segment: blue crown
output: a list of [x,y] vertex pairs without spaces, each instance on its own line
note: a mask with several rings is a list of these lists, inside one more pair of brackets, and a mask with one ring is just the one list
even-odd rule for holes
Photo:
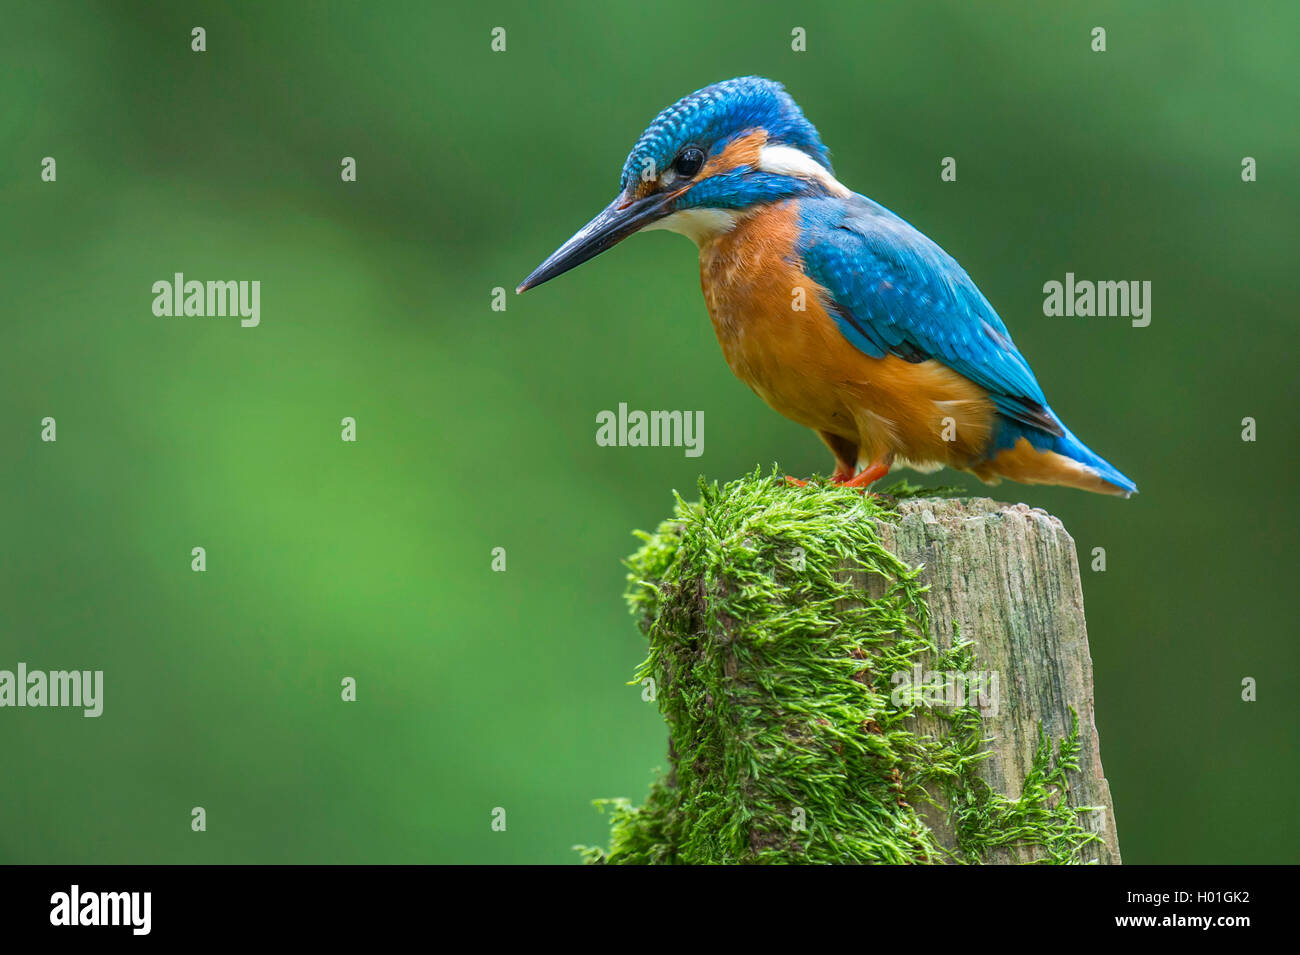
[[705,87],[683,98],[660,113],[637,141],[623,167],[620,184],[623,190],[650,162],[654,170],[666,170],[684,145],[690,143],[717,153],[734,137],[747,130],[761,128],[768,133],[768,142],[792,146],[801,149],[830,171],[829,155],[817,132],[781,84],[758,76],[732,79]]

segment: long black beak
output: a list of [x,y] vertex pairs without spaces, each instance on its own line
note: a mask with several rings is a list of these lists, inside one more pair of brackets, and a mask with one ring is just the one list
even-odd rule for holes
[[638,200],[629,200],[620,195],[533,271],[516,289],[517,293],[533,288],[574,268],[612,247],[630,235],[673,211],[673,201],[681,192],[657,193]]

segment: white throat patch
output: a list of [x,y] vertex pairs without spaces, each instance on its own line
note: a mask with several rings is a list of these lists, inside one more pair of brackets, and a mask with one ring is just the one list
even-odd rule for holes
[[740,217],[740,213],[734,210],[715,208],[691,208],[677,211],[645,227],[638,231],[669,230],[686,236],[700,246],[733,228]]

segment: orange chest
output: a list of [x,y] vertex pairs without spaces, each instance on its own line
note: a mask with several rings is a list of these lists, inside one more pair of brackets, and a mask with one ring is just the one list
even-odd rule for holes
[[[719,343],[732,370],[777,412],[810,428],[850,439],[871,461],[893,452],[915,462],[968,460],[986,446],[993,423],[993,409],[984,390],[935,359],[916,363],[891,355],[879,360],[858,350],[839,330],[821,302],[826,292],[804,273],[798,250],[797,206],[788,202],[740,221],[733,229],[701,245],[701,285]],[[940,439],[939,422],[956,421],[958,440]]]
[[731,230],[704,244],[700,251],[701,283],[706,303],[722,352],[732,370],[775,409],[810,426],[819,427],[834,409],[821,383],[835,376],[833,365],[845,346],[821,305],[818,286],[804,274],[797,252],[797,208],[792,201],[743,219]]

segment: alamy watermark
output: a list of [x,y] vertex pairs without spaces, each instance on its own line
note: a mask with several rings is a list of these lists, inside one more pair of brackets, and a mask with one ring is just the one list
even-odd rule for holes
[[918,663],[909,671],[897,671],[890,676],[895,688],[891,694],[891,702],[895,707],[917,706],[958,708],[968,706],[978,707],[984,716],[997,718],[1000,702],[1000,679],[997,671],[927,671]]
[[79,707],[84,709],[83,717],[100,717],[103,710],[103,671],[62,671],[28,670],[25,662],[18,662],[16,671],[0,670],[0,707]]
[[51,895],[50,924],[54,926],[129,926],[135,936],[148,935],[151,930],[151,891],[111,892],[82,891],[79,885],[73,884],[68,892],[57,892]]
[[152,305],[153,315],[160,317],[213,317],[240,316],[242,327],[256,327],[260,322],[260,280],[212,281],[185,280],[183,273],[174,273],[172,281],[160,280],[153,283],[152,290],[155,297]]
[[652,411],[628,410],[627,403],[619,403],[617,412],[603,409],[596,416],[596,443],[603,447],[683,447],[686,457],[699,457],[703,452],[704,411]]
[[1076,280],[1073,272],[1068,272],[1064,282],[1049,281],[1042,286],[1044,295],[1043,314],[1050,317],[1130,317],[1132,327],[1147,327],[1151,320],[1151,281],[1106,281]]

